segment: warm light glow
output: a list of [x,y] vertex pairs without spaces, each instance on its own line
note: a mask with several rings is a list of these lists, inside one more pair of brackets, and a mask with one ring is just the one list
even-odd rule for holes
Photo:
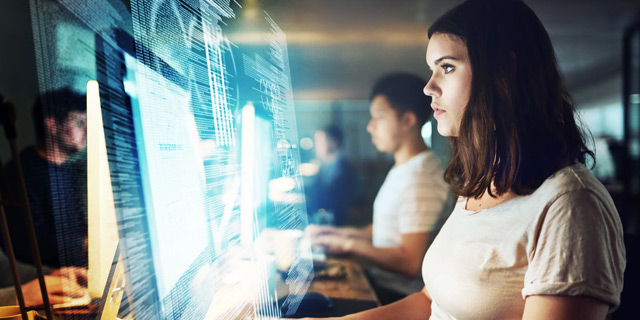
[[296,183],[294,179],[285,177],[281,177],[281,178],[274,179],[269,182],[269,187],[270,191],[283,192],[288,192],[292,190],[296,187]]
[[319,165],[315,163],[301,163],[299,167],[301,174],[305,176],[312,176],[316,175],[319,169]]
[[[406,31],[402,30],[394,31],[347,31],[339,33],[324,32],[302,31],[297,32],[293,31],[289,31],[286,33],[288,45],[321,45],[356,44],[369,43],[379,45],[411,46],[422,45],[422,41],[428,38],[426,32],[422,31]],[[263,32],[257,31],[234,32],[228,36],[233,43],[240,44],[259,44],[264,42]]]
[[289,141],[285,139],[282,139],[278,141],[276,145],[277,149],[281,150],[286,149],[288,149],[292,147],[292,146]]
[[300,145],[301,149],[306,150],[310,150],[313,148],[314,144],[312,139],[308,137],[305,137],[300,140]]
[[297,203],[301,203],[304,199],[301,194],[296,193],[290,191],[294,191],[297,184],[293,178],[282,177],[269,181],[269,190],[268,194],[270,200],[276,202]]
[[256,0],[248,0],[244,2],[244,7],[242,13],[242,17],[244,20],[251,21],[255,21],[258,19],[260,10],[258,5],[258,1]]

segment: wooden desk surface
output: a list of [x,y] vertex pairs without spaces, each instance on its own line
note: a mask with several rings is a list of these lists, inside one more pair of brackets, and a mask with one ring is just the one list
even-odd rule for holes
[[341,279],[314,279],[309,287],[308,291],[319,292],[329,297],[373,301],[379,303],[378,299],[374,291],[365,275],[362,267],[355,261],[349,258],[329,258],[326,263],[339,263],[345,266],[346,270],[347,276]]
[[[236,271],[242,275],[250,275],[235,283],[222,285],[215,295],[205,319],[234,319],[241,320],[253,318],[254,312],[254,300],[257,289],[255,284],[252,270],[253,266],[248,262],[237,266]],[[339,279],[314,279],[306,292],[319,292],[331,298],[351,299],[367,301],[373,301],[379,306],[378,300],[364,273],[362,266],[352,259],[348,258],[329,258],[326,263],[339,263],[345,266],[347,276]],[[288,295],[288,287],[280,278],[275,286],[279,298]]]

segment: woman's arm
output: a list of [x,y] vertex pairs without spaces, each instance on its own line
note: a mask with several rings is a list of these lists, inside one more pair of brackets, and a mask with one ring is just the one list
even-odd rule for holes
[[590,297],[578,296],[562,296],[540,295],[534,295],[526,298],[523,320],[545,319],[550,320],[605,320],[608,310],[608,304]]

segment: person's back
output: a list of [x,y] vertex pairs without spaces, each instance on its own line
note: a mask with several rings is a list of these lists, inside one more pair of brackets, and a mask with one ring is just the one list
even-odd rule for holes
[[[439,163],[436,156],[430,151],[424,151],[410,159],[407,163],[392,168],[388,174],[375,199],[372,236],[372,244],[378,248],[389,248],[401,246],[404,235],[428,233],[428,242],[433,236],[437,220],[441,214],[447,214],[442,212],[447,196],[447,186],[442,178],[444,172]],[[422,278],[418,275],[405,275],[375,267],[368,270],[375,288],[377,286],[377,293],[382,301],[391,301],[420,290],[423,286]]]
[[443,199],[447,194],[447,186],[442,178],[444,173],[434,153],[430,151],[424,151],[412,157],[407,163],[392,168],[388,174],[374,202],[373,244],[377,247],[388,247],[397,246],[401,241],[401,234],[419,232],[432,227],[438,217],[437,215],[420,216],[425,208],[441,208]]

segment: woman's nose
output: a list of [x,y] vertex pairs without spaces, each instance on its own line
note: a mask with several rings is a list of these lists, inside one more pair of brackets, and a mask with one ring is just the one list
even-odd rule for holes
[[441,95],[441,91],[433,77],[433,75],[423,89],[423,93],[428,96],[434,97],[438,97]]

